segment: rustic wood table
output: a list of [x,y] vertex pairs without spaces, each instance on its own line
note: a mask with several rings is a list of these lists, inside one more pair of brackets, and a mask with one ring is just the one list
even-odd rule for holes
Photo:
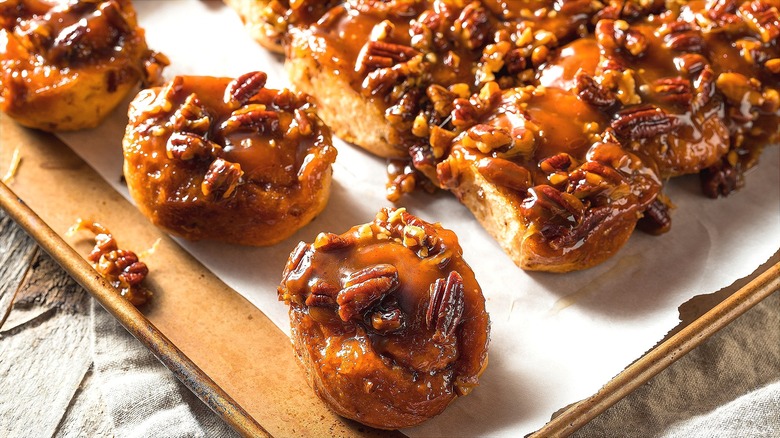
[[[18,437],[37,436],[114,436],[114,425],[105,406],[93,373],[92,340],[93,332],[90,318],[91,296],[79,286],[23,231],[0,210],[0,377],[0,436]],[[763,302],[616,405],[579,432],[579,436],[602,436],[606,431],[622,436],[640,436],[657,435],[681,421],[712,412],[763,386],[780,386],[780,291]],[[769,419],[758,429],[738,429],[740,436],[776,436],[780,431],[780,393],[776,407],[765,406]],[[747,350],[732,351],[728,346],[735,343],[751,344]],[[692,408],[685,395],[696,394],[695,399],[703,403]],[[739,337],[746,331],[759,331],[747,341]],[[648,417],[647,411],[655,405],[666,406]],[[753,370],[760,364],[770,365],[758,375]],[[690,382],[691,373],[701,377],[698,382]],[[687,409],[672,407],[686,403]],[[732,366],[735,361],[746,366]]]

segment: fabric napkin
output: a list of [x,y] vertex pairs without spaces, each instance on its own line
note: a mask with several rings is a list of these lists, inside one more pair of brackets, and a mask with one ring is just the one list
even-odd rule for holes
[[[704,343],[574,434],[576,438],[617,436],[626,437],[780,437],[780,292],[776,292]],[[239,436],[182,385],[160,362],[93,300],[93,350],[96,379],[116,434],[120,437],[231,437]]]

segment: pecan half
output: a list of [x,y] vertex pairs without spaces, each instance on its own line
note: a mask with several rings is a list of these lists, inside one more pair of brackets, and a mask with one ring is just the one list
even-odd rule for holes
[[311,293],[306,299],[305,304],[310,307],[333,307],[337,306],[336,297],[339,291],[338,287],[324,281],[318,279],[311,287]]
[[364,74],[378,69],[391,67],[399,63],[408,61],[421,53],[412,47],[381,41],[368,41],[363,47],[356,60],[356,71]]
[[168,158],[185,161],[197,158],[210,158],[215,156],[216,151],[220,149],[217,145],[199,135],[185,132],[175,132],[169,138],[166,144],[166,153]]
[[399,285],[397,268],[388,264],[378,264],[364,268],[349,275],[345,281],[343,289],[338,292],[336,300],[339,307],[338,311],[340,318],[344,321],[363,318],[363,312],[384,297],[397,289]]
[[575,76],[575,91],[580,99],[584,102],[601,109],[607,109],[615,105],[618,101],[616,94],[612,91],[603,87],[592,77],[582,70],[579,70]]
[[222,130],[224,135],[228,135],[234,132],[245,130],[251,130],[256,131],[262,134],[281,134],[280,129],[279,117],[277,112],[267,109],[266,105],[258,104],[249,104],[233,112],[229,118],[220,125],[220,130]]
[[777,7],[772,5],[769,1],[763,0],[755,0],[743,3],[739,8],[739,13],[743,18],[749,27],[758,33],[763,43],[770,43],[776,40],[780,34],[780,18]]
[[663,37],[665,47],[671,50],[682,52],[686,52],[701,53],[704,49],[706,44],[699,28],[693,23],[681,21],[677,21],[663,24],[657,31],[659,35]]
[[430,300],[426,315],[426,323],[428,327],[434,331],[433,339],[436,341],[441,341],[454,334],[463,314],[465,293],[462,276],[456,271],[451,271],[447,278],[438,278],[430,287]]
[[490,30],[489,16],[486,10],[480,3],[475,1],[465,6],[460,15],[455,21],[454,26],[455,32],[459,34],[465,46],[469,49],[475,49],[480,47],[487,42]]
[[652,105],[641,105],[622,110],[616,114],[616,119],[612,121],[611,126],[617,136],[622,139],[637,140],[648,139],[660,135],[671,133],[679,126],[679,121],[674,117],[670,115],[660,108]]
[[266,73],[257,71],[244,74],[234,79],[227,85],[223,99],[225,103],[230,105],[234,108],[240,107],[246,103],[260,91],[265,86],[267,79]]
[[209,130],[211,123],[211,118],[205,108],[198,99],[196,94],[192,93],[186,98],[184,102],[173,115],[173,124],[175,130],[195,133],[201,135],[205,135]]
[[214,199],[224,199],[228,198],[234,193],[236,188],[242,181],[243,172],[239,164],[228,162],[220,157],[213,161],[208,170],[201,185],[201,191],[206,196],[213,196]]
[[669,77],[656,80],[653,84],[653,91],[657,99],[662,102],[680,107],[685,109],[690,108],[693,98],[692,87],[689,80],[679,77]]

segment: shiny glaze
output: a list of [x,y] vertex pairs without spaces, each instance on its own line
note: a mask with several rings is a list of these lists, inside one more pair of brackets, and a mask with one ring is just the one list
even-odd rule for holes
[[[131,104],[129,115],[130,119],[124,142],[125,172],[131,191],[142,209],[156,224],[192,239],[210,238],[245,244],[261,245],[282,240],[308,221],[323,208],[336,151],[331,144],[329,130],[317,117],[306,96],[286,90],[261,89],[242,105],[231,104],[225,96],[231,78],[182,76],[163,86],[142,91]],[[217,158],[237,166],[241,173],[234,192],[216,197],[203,191],[203,185],[210,167]],[[168,145],[171,136],[194,131],[210,146],[209,150],[190,159],[178,159],[169,155]],[[187,101],[193,101],[209,117],[205,130],[182,127],[181,115]],[[271,115],[255,124],[231,126],[229,122],[240,114],[252,110],[267,111]],[[295,112],[305,115],[311,126],[311,134],[301,134]]]
[[[338,237],[342,240],[352,242],[348,246],[328,249],[318,248],[318,242],[308,245],[301,243],[291,257],[279,290],[280,298],[290,305],[294,343],[300,352],[306,352],[303,359],[319,380],[314,382],[319,394],[339,413],[376,427],[391,428],[410,426],[441,412],[452,399],[470,391],[486,363],[489,324],[481,291],[470,268],[463,260],[456,236],[439,225],[426,224],[404,212],[384,209],[373,223],[355,227]],[[304,304],[312,293],[312,284],[329,284],[340,290],[353,273],[375,265],[391,265],[397,269],[398,287],[366,310],[362,318],[342,320],[338,305],[311,306]],[[431,286],[436,280],[445,278],[454,270],[463,278],[464,310],[454,334],[440,340],[426,323],[426,314],[431,298]],[[402,244],[404,225],[421,226],[436,243],[436,251],[424,256],[420,254],[419,247]],[[372,311],[400,308],[402,325],[399,329],[388,332],[375,329],[370,322]]]

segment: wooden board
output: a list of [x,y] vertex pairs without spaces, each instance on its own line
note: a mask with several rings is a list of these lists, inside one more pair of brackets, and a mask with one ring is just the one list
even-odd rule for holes
[[[0,169],[8,168],[14,148],[19,148],[22,163],[10,187],[0,184],[0,205],[59,263],[135,336],[149,348],[188,387],[232,426],[244,435],[348,436],[401,435],[397,432],[376,431],[333,415],[315,396],[306,384],[294,360],[289,341],[258,309],[225,285],[144,218],[89,167],[63,144],[51,136],[22,128],[4,116],[0,120]],[[780,265],[773,265],[746,286],[741,288],[701,316],[697,312],[694,320],[633,364],[592,397],[568,407],[534,436],[567,435],[597,415],[775,290],[780,286]],[[65,232],[79,217],[97,220],[112,230],[121,247],[137,251],[148,249],[159,239],[158,249],[145,260],[150,267],[150,287],[156,291],[152,304],[140,312],[119,297],[91,268],[82,257],[91,247],[90,236],[80,235],[64,238]]]

